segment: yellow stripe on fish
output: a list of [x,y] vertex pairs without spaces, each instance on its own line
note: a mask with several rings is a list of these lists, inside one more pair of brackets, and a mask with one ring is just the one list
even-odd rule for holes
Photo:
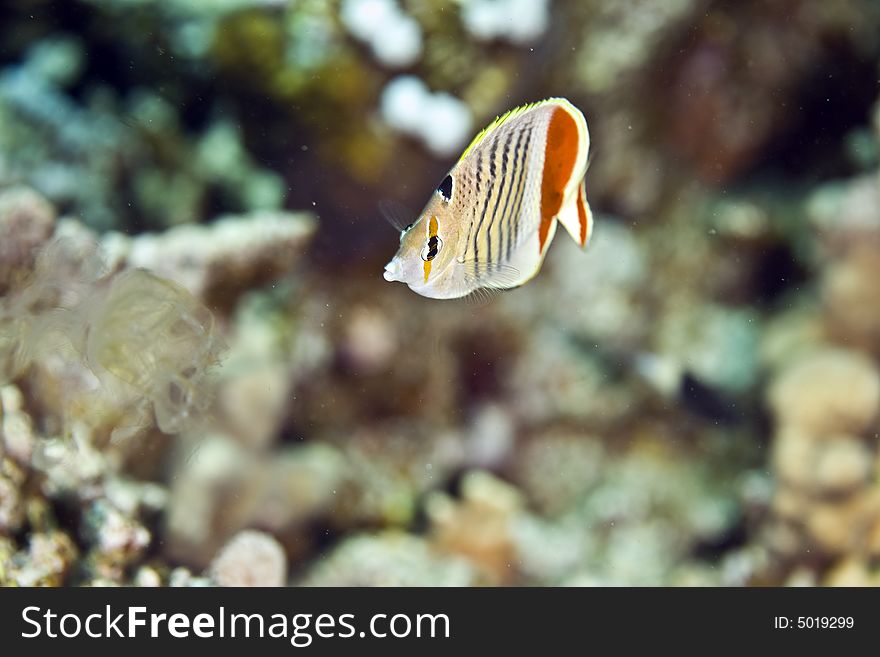
[[559,221],[582,248],[588,243],[592,230],[592,215],[586,199],[584,180],[588,160],[589,134],[583,114],[566,99],[554,98],[516,108],[499,117],[476,136],[432,196],[419,218],[401,233],[399,251],[385,267],[385,280],[404,282],[415,292],[430,298],[461,298],[481,288],[506,289],[522,285],[538,273]]

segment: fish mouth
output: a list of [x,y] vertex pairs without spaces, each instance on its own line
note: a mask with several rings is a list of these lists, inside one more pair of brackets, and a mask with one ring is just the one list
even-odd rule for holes
[[386,264],[383,275],[386,281],[392,282],[397,280],[395,276],[396,272],[396,262],[393,260],[387,264]]

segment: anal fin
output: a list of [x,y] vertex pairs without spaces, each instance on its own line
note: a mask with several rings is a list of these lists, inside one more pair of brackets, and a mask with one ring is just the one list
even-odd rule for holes
[[592,214],[585,193],[585,184],[583,180],[578,187],[577,194],[564,206],[559,214],[558,219],[577,243],[582,247],[586,246],[591,236],[593,223]]

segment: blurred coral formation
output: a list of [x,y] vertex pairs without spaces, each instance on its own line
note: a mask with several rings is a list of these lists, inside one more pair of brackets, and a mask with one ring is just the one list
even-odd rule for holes
[[[0,585],[216,585],[880,585],[880,26],[880,5],[870,0],[717,3],[706,0],[221,0],[11,0],[0,12]],[[419,210],[472,135],[501,111],[548,96],[567,96],[588,118],[594,151],[586,191],[596,214],[595,238],[585,255],[568,240],[557,240],[536,280],[485,304],[432,301],[381,279],[398,238],[377,211],[383,199]]]

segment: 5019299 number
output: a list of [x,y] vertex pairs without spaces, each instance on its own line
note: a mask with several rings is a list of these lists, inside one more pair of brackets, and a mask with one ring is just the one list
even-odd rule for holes
[[796,624],[796,627],[800,629],[848,629],[854,627],[854,621],[853,617],[798,616]]

